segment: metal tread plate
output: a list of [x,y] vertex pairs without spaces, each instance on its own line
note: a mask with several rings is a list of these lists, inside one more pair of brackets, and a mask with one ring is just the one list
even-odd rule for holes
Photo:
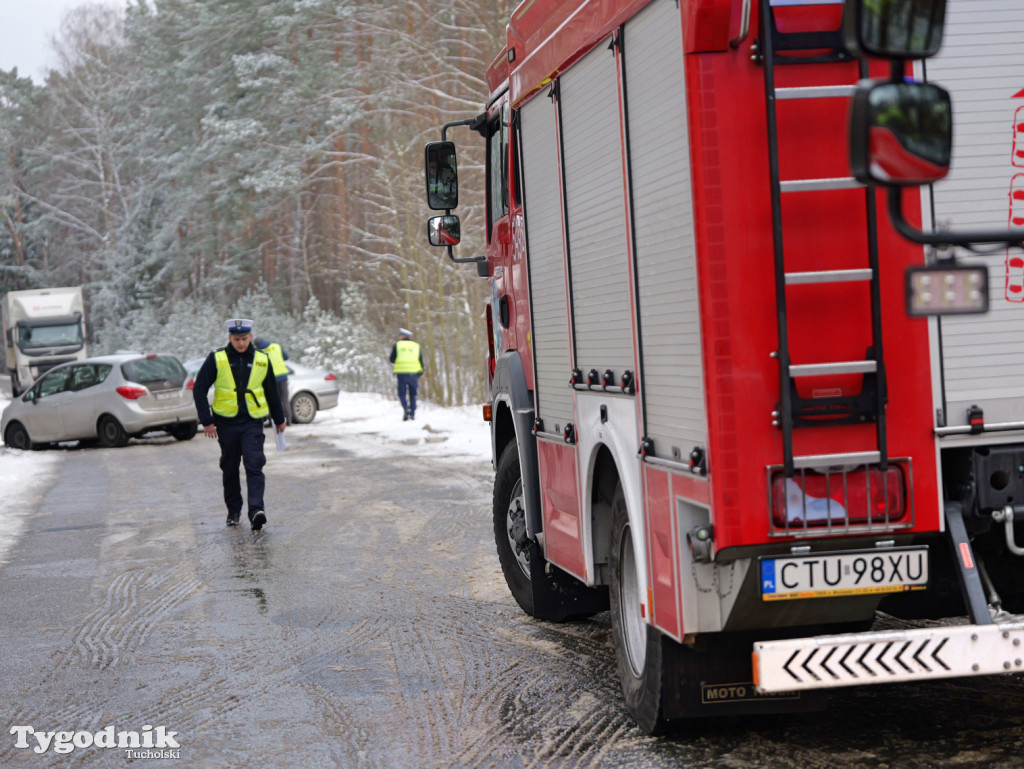
[[1011,620],[989,625],[959,625],[755,642],[753,646],[754,679],[758,692],[769,693],[1019,672],[1024,672],[1024,617],[1014,616]]

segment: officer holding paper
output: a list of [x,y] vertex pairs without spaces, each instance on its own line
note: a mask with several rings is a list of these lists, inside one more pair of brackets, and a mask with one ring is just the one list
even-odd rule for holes
[[[220,465],[227,511],[227,526],[238,525],[243,504],[238,464],[244,466],[247,483],[248,517],[254,531],[260,531],[267,521],[264,505],[265,476],[262,469],[265,464],[263,421],[269,414],[279,434],[285,431],[285,418],[269,355],[255,348],[253,341],[253,321],[249,319],[226,320],[229,344],[210,353],[197,374],[193,391],[197,411],[207,438],[217,438],[221,449]],[[212,411],[206,395],[212,385],[215,391]]]

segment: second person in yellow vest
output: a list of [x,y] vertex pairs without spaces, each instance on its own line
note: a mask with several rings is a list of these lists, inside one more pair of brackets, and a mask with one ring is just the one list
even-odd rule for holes
[[291,425],[292,421],[288,379],[289,369],[285,362],[289,359],[289,355],[279,343],[273,342],[257,337],[254,342],[257,349],[266,353],[270,358],[275,379],[287,424]]

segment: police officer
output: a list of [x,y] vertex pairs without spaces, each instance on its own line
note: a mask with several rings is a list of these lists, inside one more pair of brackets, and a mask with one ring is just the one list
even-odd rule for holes
[[[197,410],[206,437],[218,439],[221,450],[220,466],[223,476],[224,499],[228,510],[227,526],[238,525],[243,502],[239,474],[239,462],[244,466],[247,481],[248,517],[254,531],[260,530],[266,522],[264,503],[265,476],[262,469],[265,464],[263,419],[270,415],[279,433],[285,431],[285,418],[275,381],[269,356],[255,348],[252,335],[253,321],[249,319],[226,320],[229,344],[209,354],[196,376],[193,392]],[[215,388],[212,416],[206,396],[211,385]]]
[[274,375],[287,424],[292,424],[292,416],[289,396],[288,373],[288,368],[285,363],[289,358],[288,354],[279,343],[271,342],[257,337],[254,341],[257,349],[266,353],[270,358]]
[[416,403],[419,377],[423,374],[423,368],[422,353],[420,344],[411,340],[412,332],[404,328],[399,328],[399,339],[393,346],[389,358],[393,365],[393,371],[397,379],[398,396],[403,409],[403,421],[415,419]]

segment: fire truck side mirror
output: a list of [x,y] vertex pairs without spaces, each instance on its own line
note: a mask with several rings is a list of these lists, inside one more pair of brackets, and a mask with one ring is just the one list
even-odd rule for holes
[[447,214],[431,217],[428,221],[428,240],[431,245],[438,246],[450,246],[459,245],[461,238],[461,227],[458,215]]
[[425,164],[428,207],[432,210],[448,210],[458,207],[458,187],[456,153],[454,143],[447,141],[429,142],[425,148]]
[[905,60],[927,58],[937,53],[941,45],[946,5],[946,0],[845,0],[842,30],[845,45],[850,53],[856,56],[872,56],[890,59]]
[[897,82],[861,83],[853,97],[850,124],[850,156],[851,170],[855,178],[862,183],[904,186],[928,184],[943,178],[949,171],[952,136],[951,100],[947,91],[933,84]]

